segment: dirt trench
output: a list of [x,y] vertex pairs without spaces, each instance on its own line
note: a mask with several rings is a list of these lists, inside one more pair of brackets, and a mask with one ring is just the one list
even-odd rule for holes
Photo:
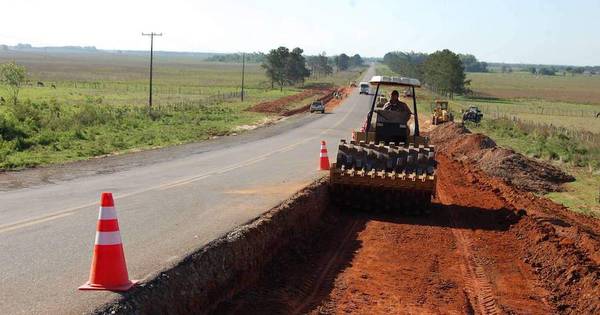
[[[402,216],[392,213],[378,214],[330,207],[326,181],[317,182],[280,206],[195,253],[173,268],[164,272],[114,304],[101,309],[99,313],[134,313],[291,314],[600,314],[600,225],[598,220],[576,214],[561,206],[517,187],[512,179],[500,177],[482,166],[481,150],[495,150],[487,138],[448,126],[438,153],[438,181],[433,212],[426,216]],[[432,142],[440,141],[440,137],[432,133]]]
[[440,202],[431,215],[424,217],[409,217],[340,211],[332,229],[324,232],[315,243],[300,245],[272,263],[259,283],[219,306],[213,314],[336,314],[345,313],[368,314],[492,314],[513,313],[550,314],[556,309],[548,302],[549,295],[528,265],[514,254],[520,250],[516,236],[507,231],[522,218],[504,206],[495,196],[483,196],[473,191],[446,191],[447,187],[466,184],[452,173],[446,172],[440,180]]
[[[578,215],[561,206],[527,192],[514,184],[514,177],[499,177],[482,163],[493,163],[480,158],[486,152],[474,152],[494,148],[484,136],[460,132],[444,140],[451,149],[446,149],[437,155],[439,176],[434,210],[429,216],[411,217],[329,209],[335,219],[312,240],[297,243],[269,264],[257,283],[217,306],[213,314],[532,314],[596,314],[600,312],[599,227],[598,220]],[[532,189],[554,187],[557,176],[565,180],[569,178],[546,168],[537,182],[531,183]],[[540,165],[537,161],[526,161],[526,169]],[[511,157],[521,161],[524,156]],[[504,165],[516,165],[509,160]]]

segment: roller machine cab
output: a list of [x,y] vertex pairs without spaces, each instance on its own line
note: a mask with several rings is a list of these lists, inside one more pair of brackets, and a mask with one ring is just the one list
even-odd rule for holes
[[407,213],[420,213],[429,209],[436,184],[436,166],[434,146],[428,144],[428,138],[420,136],[415,91],[415,87],[420,87],[420,80],[402,77],[374,76],[369,83],[376,88],[375,95],[379,95],[380,86],[398,86],[410,88],[413,102],[414,132],[411,134],[408,124],[410,113],[376,109],[376,97],[373,97],[364,130],[354,130],[351,141],[341,140],[338,147],[337,157],[330,170],[330,183],[332,200],[342,208],[352,208],[377,211],[394,210]]

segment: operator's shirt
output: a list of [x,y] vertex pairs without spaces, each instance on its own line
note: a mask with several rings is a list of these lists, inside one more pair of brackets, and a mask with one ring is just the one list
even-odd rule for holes
[[406,112],[410,114],[411,112],[407,104],[403,102],[399,101],[394,102],[390,101],[389,101],[384,105],[383,110],[389,110],[393,111]]

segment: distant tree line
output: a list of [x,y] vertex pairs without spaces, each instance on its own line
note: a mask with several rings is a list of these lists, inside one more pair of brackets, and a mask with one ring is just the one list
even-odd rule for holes
[[538,67],[532,66],[527,67],[527,71],[533,74],[537,75],[552,76],[557,75],[560,71],[564,76],[568,73],[572,75],[579,74],[600,74],[600,68],[596,69],[593,67],[578,67],[568,66],[564,67],[548,66]]
[[539,75],[552,76],[556,75],[557,71],[557,69],[553,67],[543,67],[539,68],[533,67],[531,67],[528,69],[530,73]]
[[486,62],[482,62],[478,61],[476,57],[474,55],[468,54],[459,54],[459,57],[463,64],[465,68],[465,72],[488,72],[488,65]]
[[311,73],[316,78],[329,75],[333,73],[333,67],[331,64],[330,60],[327,56],[325,52],[315,56],[311,56],[307,57],[307,63]]
[[333,58],[333,61],[339,71],[343,71],[354,67],[359,67],[364,65],[364,61],[360,55],[356,54],[351,57],[344,53],[341,54]]
[[[241,63],[243,58],[242,53],[233,53],[229,54],[218,54],[207,58],[207,61],[224,62]],[[246,53],[244,59],[245,57],[245,62],[250,63],[261,63],[265,61],[265,54],[261,52],[256,52],[252,53]]]
[[324,76],[332,74],[335,68],[339,71],[343,71],[352,68],[364,66],[364,61],[362,57],[358,54],[356,54],[351,57],[344,53],[336,56],[331,57],[327,57],[326,53],[324,52],[316,56],[308,56],[307,59],[308,66],[311,72],[312,76],[317,77]]
[[488,63],[488,67],[491,68],[495,71],[506,72],[511,72],[507,69],[511,69],[515,71],[523,71],[531,73],[537,75],[555,75],[560,74],[565,75],[569,74],[573,75],[578,74],[588,74],[592,75],[596,74],[600,74],[600,66],[576,66],[554,65],[546,65],[524,64],[491,63]]
[[422,80],[424,79],[424,63],[428,56],[428,55],[424,53],[406,52],[390,52],[385,55],[384,54],[383,63],[387,65],[391,70],[404,76],[413,77]]
[[[568,72],[574,74],[583,74],[586,70],[586,68],[584,67],[573,67],[569,66],[565,68],[566,72]],[[598,72],[596,73],[600,73],[600,68],[599,67]]]
[[502,73],[512,73],[513,71],[512,67],[508,65],[504,64],[503,64],[500,70],[501,70]]
[[288,48],[282,46],[276,49],[272,49],[268,54],[264,55],[264,59],[262,65],[266,72],[267,77],[271,80],[272,88],[276,83],[281,89],[285,86],[304,82],[307,77],[312,76],[316,78],[323,76],[331,75],[335,69],[340,72],[351,68],[363,66],[365,62],[360,55],[356,54],[351,57],[344,53],[329,58],[324,51],[319,55],[303,57],[303,49],[297,47],[290,51]]
[[403,76],[413,77],[420,80],[431,89],[440,94],[446,95],[451,98],[456,94],[465,93],[470,82],[466,80],[465,67],[459,55],[447,49],[430,54],[410,52],[390,52],[385,55],[383,61],[391,70]]

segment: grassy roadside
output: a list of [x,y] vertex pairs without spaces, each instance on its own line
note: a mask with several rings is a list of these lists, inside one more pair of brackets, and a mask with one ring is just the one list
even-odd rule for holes
[[0,143],[0,169],[14,169],[84,159],[95,156],[159,147],[206,139],[212,136],[228,134],[235,126],[255,123],[265,116],[260,114],[244,111],[247,105],[240,103],[219,104],[212,106],[199,106],[182,109],[162,106],[148,114],[145,108],[137,106],[100,106],[88,103],[80,105],[62,105],[44,102],[37,103],[25,101],[15,106],[0,108],[0,129],[2,136]]
[[559,128],[535,125],[525,122],[506,119],[485,119],[479,124],[468,124],[468,128],[475,132],[486,134],[501,146],[510,148],[527,156],[544,160],[560,167],[575,177],[575,181],[564,185],[565,191],[549,193],[545,196],[575,211],[594,216],[600,217],[600,204],[598,200],[600,196],[600,144],[593,138],[594,134],[590,134],[592,138],[569,136]]
[[[64,88],[68,81],[58,81],[56,89],[31,87],[25,88],[20,102],[15,106],[11,104],[0,105],[0,170],[18,169],[85,159],[110,154],[116,154],[203,140],[240,131],[236,127],[264,122],[268,114],[245,111],[256,103],[274,100],[302,92],[302,87],[287,87],[282,90],[254,87],[248,89],[243,103],[237,97],[213,99],[212,103],[198,98],[185,87],[189,82],[172,81],[168,87],[178,96],[158,93],[150,115],[144,103],[143,90],[137,91],[138,81],[127,81],[125,86],[128,91],[112,90],[116,82],[106,80],[94,85],[79,82],[77,87]],[[311,84],[328,84],[355,80],[361,71],[343,71],[329,77],[320,78],[323,81],[311,80]],[[210,85],[201,87],[204,91],[233,91],[237,88],[230,82],[231,86]],[[210,65],[210,74],[215,83],[223,80],[218,71],[219,66]],[[231,77],[230,65],[222,65],[227,80]],[[251,83],[258,83],[258,74],[251,72]],[[89,75],[84,72],[73,72],[74,77]],[[4,89],[0,85],[0,96]],[[291,108],[301,104],[290,104]],[[60,78],[56,73],[54,79]]]

